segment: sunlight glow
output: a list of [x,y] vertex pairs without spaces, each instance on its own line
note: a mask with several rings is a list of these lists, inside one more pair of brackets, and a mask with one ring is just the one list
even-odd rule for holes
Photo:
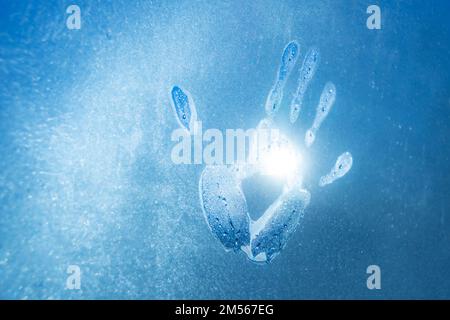
[[301,162],[301,157],[291,146],[287,144],[281,145],[272,145],[270,149],[265,152],[261,159],[261,167],[264,174],[278,178],[287,178],[291,175],[298,174],[299,167]]

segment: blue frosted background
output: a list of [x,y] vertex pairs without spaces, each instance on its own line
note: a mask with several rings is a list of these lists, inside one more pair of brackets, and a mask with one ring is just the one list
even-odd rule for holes
[[[200,298],[450,298],[450,178],[450,147],[450,4],[446,1],[376,1],[382,10],[382,30],[366,29],[366,8],[375,1],[113,1],[0,1],[0,298],[83,298]],[[170,87],[179,83],[192,93],[205,128],[253,128],[264,115],[264,101],[273,83],[282,49],[292,39],[299,41],[301,60],[309,47],[316,45],[321,51],[321,63],[305,97],[305,106],[295,127],[287,127],[289,97],[284,99],[280,112],[289,133],[301,141],[314,116],[315,107],[324,83],[330,79],[337,85],[337,101],[308,156],[312,164],[304,182],[313,195],[300,231],[296,232],[281,255],[268,265],[254,265],[241,254],[227,253],[210,232],[200,209],[197,185],[202,166],[172,165],[170,134],[178,125],[170,106]],[[326,188],[317,188],[318,178],[330,169],[339,153],[350,149],[355,163],[347,176]],[[82,272],[82,291],[65,290],[67,265],[78,264]],[[68,30],[65,25],[67,6],[74,3],[81,7],[82,30]],[[366,268],[375,263],[382,269],[382,290],[367,290]],[[287,82],[285,98],[295,91],[295,80]]]

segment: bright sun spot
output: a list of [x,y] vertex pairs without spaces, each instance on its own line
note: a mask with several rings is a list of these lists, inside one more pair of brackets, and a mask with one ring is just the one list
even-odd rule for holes
[[288,145],[283,145],[279,146],[275,145],[266,152],[264,154],[261,159],[261,163],[262,171],[264,174],[284,179],[292,175],[298,174],[299,164],[300,166],[301,156],[293,148]]

